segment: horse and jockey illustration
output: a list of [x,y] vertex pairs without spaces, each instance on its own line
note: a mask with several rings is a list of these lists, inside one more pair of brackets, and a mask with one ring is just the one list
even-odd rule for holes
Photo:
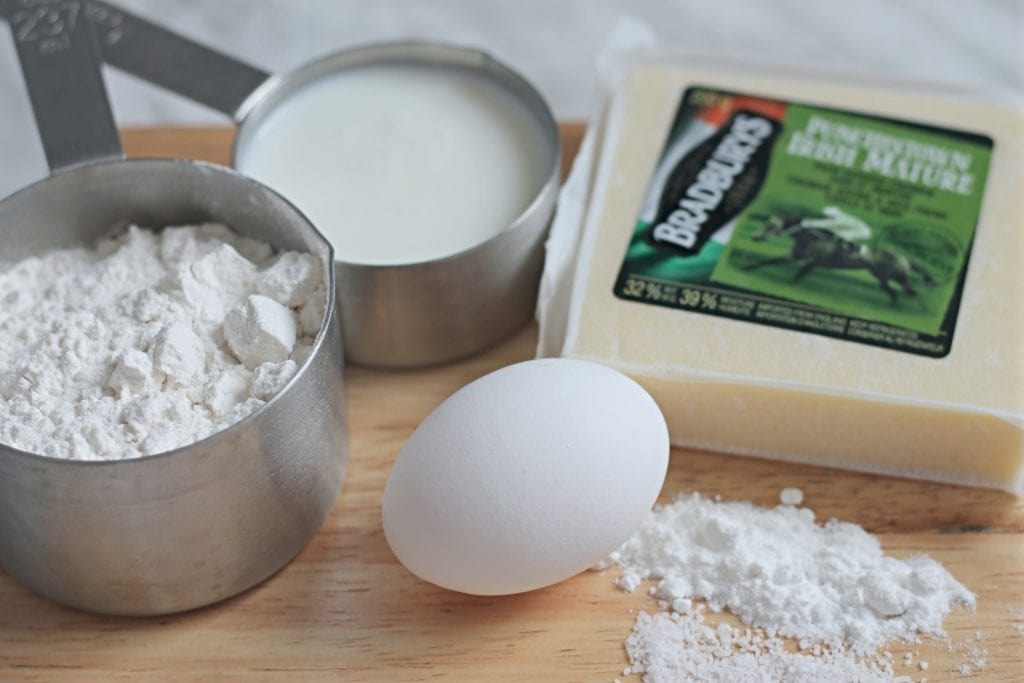
[[864,269],[871,273],[894,307],[899,305],[899,290],[908,297],[920,301],[919,295],[912,282],[912,276],[916,276],[928,288],[934,287],[936,283],[933,277],[924,267],[907,257],[890,249],[874,246],[870,243],[873,233],[871,227],[861,219],[836,207],[830,206],[822,209],[820,215],[804,216],[787,216],[771,213],[751,239],[757,242],[786,239],[792,242],[789,253],[761,260],[744,266],[743,270],[752,271],[796,262],[800,265],[790,279],[797,284],[816,269]]

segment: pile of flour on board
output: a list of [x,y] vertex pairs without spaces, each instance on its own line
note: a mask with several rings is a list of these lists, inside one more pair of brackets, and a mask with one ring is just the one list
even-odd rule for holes
[[134,226],[118,237],[101,241],[96,247],[53,251],[0,269],[0,443],[44,455],[83,460],[122,459],[161,452],[193,443],[244,418],[266,402],[292,378],[308,354],[323,317],[326,299],[322,264],[314,255],[292,252],[273,254],[270,245],[234,234],[221,224],[171,227],[156,232]]
[[[811,510],[784,504],[770,509],[743,502],[722,502],[694,494],[681,496],[673,504],[656,507],[641,529],[597,569],[618,565],[623,571],[616,583],[629,592],[646,580],[656,580],[650,591],[670,613],[640,614],[626,645],[631,664],[626,673],[643,673],[650,683],[681,680],[730,681],[893,680],[891,663],[877,651],[889,641],[917,642],[919,635],[943,636],[942,621],[954,605],[974,607],[974,596],[935,561],[923,555],[900,559],[885,556],[878,540],[858,525],[831,520],[818,526]],[[729,610],[752,628],[738,629],[724,624],[714,627],[704,624],[704,605],[694,605],[693,599],[703,599],[712,611]],[[795,639],[799,652],[787,651],[783,637]]]

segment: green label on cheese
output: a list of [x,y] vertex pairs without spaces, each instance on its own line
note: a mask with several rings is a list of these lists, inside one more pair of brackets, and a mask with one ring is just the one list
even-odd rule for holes
[[791,329],[935,357],[949,354],[993,146],[990,138],[966,132],[694,86],[684,94],[639,215],[614,291],[620,298]]

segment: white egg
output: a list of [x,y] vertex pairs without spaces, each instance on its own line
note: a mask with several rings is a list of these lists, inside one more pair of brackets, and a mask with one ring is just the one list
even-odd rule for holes
[[495,371],[467,385],[445,400],[415,431],[395,462],[383,497],[383,527],[392,551],[411,572],[434,584],[465,593],[488,595],[517,593],[551,585],[583,571],[611,553],[638,528],[651,509],[665,480],[670,443],[665,421],[657,405],[642,387],[621,373],[594,363],[567,359],[546,359],[523,362]]

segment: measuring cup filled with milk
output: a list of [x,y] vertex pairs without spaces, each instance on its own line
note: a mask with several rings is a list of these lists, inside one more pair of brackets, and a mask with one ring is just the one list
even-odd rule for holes
[[397,367],[421,366],[449,361],[479,351],[508,335],[532,315],[543,256],[543,242],[556,200],[560,154],[558,128],[543,98],[519,75],[480,50],[426,43],[379,44],[336,53],[284,75],[273,76],[180,37],[104,3],[90,3],[89,16],[99,32],[106,62],[229,114],[240,124],[234,151],[234,167],[281,192],[309,217],[335,248],[338,304],[347,359],[358,364]]
[[296,202],[349,262],[374,265],[419,263],[450,256],[488,241],[508,226],[527,208],[543,183],[547,160],[540,130],[527,108],[505,89],[473,71],[440,69],[426,65],[382,64],[345,70],[313,80],[264,117],[258,126],[247,127],[237,147],[236,168],[279,189]]

